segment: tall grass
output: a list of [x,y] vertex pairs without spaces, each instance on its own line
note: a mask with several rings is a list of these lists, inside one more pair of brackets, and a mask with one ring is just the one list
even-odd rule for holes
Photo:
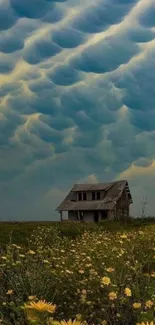
[[154,321],[155,285],[155,225],[147,222],[131,224],[109,223],[104,222],[99,225],[69,222],[56,223],[51,226],[40,226],[32,230],[27,238],[26,245],[20,245],[13,242],[8,243],[1,253],[0,260],[0,306],[1,318],[4,325],[23,325],[28,324],[22,307],[24,303],[32,299],[36,301],[45,299],[47,301],[57,305],[54,316],[57,321],[64,319],[77,318],[82,321],[87,321],[88,324],[129,325],[133,325],[138,322],[147,321]]

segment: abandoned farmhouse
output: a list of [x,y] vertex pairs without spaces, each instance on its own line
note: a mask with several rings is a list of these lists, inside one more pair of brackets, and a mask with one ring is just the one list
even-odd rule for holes
[[131,203],[133,203],[128,183],[126,180],[121,180],[119,181],[111,182],[107,183],[85,184],[75,184],[62,203],[58,206],[56,210],[60,212],[60,216],[61,222],[63,219],[63,211],[68,211],[68,220],[81,221],[86,221],[99,222],[100,220],[109,219],[109,220],[116,219],[123,219],[129,217],[129,207]]

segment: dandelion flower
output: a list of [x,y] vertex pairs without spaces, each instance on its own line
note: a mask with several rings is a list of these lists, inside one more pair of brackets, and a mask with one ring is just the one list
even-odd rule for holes
[[107,325],[107,321],[105,320],[104,319],[101,323],[101,325]]
[[37,254],[32,250],[29,250],[27,253],[28,254],[33,255]]
[[110,300],[114,300],[117,299],[117,293],[115,292],[110,292],[108,295]]
[[80,321],[76,319],[72,320],[72,319],[67,320],[69,321],[62,320],[64,321],[60,321],[60,325],[81,325],[84,324]]
[[138,323],[135,325],[155,325],[155,324],[152,320],[151,322],[144,322]]
[[24,306],[26,310],[28,309],[32,309],[39,312],[45,312],[54,313],[56,308],[56,305],[55,305],[51,303],[49,303],[44,300],[39,300],[38,302],[34,302],[34,301],[27,304],[24,305],[26,306]]
[[81,314],[77,314],[76,317],[77,320],[81,320],[82,316]]
[[13,294],[14,291],[10,289],[11,290],[8,290],[6,294],[9,295]]
[[114,272],[115,269],[110,267],[105,269],[107,270],[106,271],[110,273],[113,272]]
[[105,285],[109,285],[111,282],[110,278],[108,277],[102,277],[101,279],[101,283]]
[[36,299],[36,296],[29,296],[28,298],[29,300],[33,300]]
[[154,304],[151,300],[147,300],[149,301],[146,301],[145,305],[147,308],[151,308]]
[[125,239],[128,237],[124,234],[120,236],[120,238]]
[[141,303],[135,302],[134,304],[133,302],[133,307],[134,309],[138,309],[141,308]]
[[132,294],[130,289],[129,288],[125,288],[124,292],[126,296],[130,297]]

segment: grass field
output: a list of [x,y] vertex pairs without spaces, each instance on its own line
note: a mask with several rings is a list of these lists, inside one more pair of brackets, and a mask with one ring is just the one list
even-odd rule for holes
[[[37,223],[0,223],[0,244],[1,248],[0,265],[0,316],[2,325],[48,324],[58,325],[63,320],[76,319],[75,325],[82,323],[109,325],[131,325],[144,323],[153,325],[155,320],[155,222],[151,220],[138,220],[129,222],[131,223],[104,222],[99,225],[69,222]],[[39,301],[45,299],[44,303]]]

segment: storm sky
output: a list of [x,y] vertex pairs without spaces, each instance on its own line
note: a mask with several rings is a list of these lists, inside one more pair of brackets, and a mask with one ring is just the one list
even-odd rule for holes
[[55,220],[59,217],[55,209],[73,185],[79,182],[105,182],[120,179],[128,179],[134,203],[130,214],[136,216],[141,214],[141,202],[146,195],[148,204],[146,211],[147,215],[155,215],[155,109],[155,0],[149,0],[6,0],[0,0],[0,220]]

